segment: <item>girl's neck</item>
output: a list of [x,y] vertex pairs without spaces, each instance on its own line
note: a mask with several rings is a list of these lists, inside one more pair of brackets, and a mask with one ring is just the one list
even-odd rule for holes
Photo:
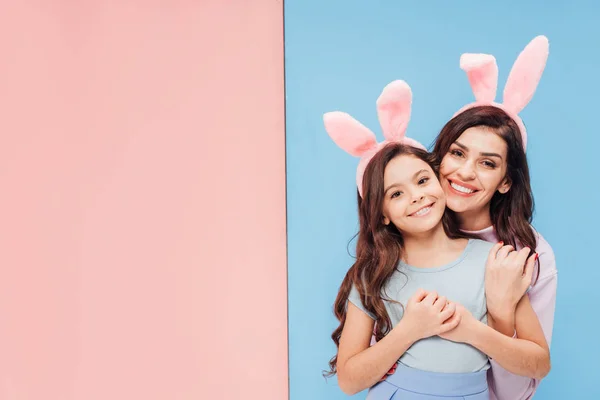
[[465,239],[452,239],[447,236],[443,227],[442,223],[430,231],[419,234],[411,235],[404,235],[404,242],[403,261],[411,266],[424,268],[440,266],[452,261],[465,247],[468,241]]

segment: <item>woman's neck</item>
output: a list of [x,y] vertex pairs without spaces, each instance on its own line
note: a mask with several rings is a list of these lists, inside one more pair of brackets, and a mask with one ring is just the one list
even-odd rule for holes
[[460,229],[464,231],[479,231],[489,227],[493,225],[488,204],[485,208],[480,210],[474,211],[469,211],[458,213],[456,213],[460,224]]
[[403,261],[412,266],[425,268],[443,265],[455,258],[456,251],[462,251],[467,240],[453,240],[447,236],[441,223],[437,227],[429,231],[420,234],[410,235],[404,234],[404,242]]

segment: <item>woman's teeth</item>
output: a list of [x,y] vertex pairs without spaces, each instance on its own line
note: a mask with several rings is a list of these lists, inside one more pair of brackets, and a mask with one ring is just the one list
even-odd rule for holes
[[475,191],[461,186],[456,184],[453,182],[451,182],[450,185],[456,190],[467,194],[474,193]]

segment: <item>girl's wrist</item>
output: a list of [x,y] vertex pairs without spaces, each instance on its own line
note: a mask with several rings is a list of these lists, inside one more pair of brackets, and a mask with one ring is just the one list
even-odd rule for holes
[[402,318],[398,324],[394,328],[390,333],[395,339],[400,341],[410,346],[422,338],[418,334],[418,329],[405,318]]

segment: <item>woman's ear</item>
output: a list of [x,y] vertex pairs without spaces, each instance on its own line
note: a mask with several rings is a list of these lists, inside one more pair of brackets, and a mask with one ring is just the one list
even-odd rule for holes
[[505,194],[510,190],[512,183],[510,179],[511,178],[506,177],[503,181],[498,190],[501,194]]

